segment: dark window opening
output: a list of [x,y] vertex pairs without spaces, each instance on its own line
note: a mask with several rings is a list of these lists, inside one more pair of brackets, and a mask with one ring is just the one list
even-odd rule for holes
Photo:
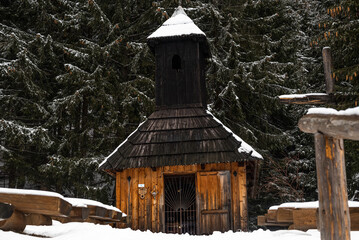
[[181,59],[178,55],[174,55],[172,59],[172,69],[178,70],[177,71],[181,69]]

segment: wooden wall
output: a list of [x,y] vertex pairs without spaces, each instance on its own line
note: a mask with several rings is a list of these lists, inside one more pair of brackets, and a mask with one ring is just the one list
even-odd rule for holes
[[[173,166],[159,167],[155,169],[147,168],[143,168],[127,169],[116,173],[116,206],[129,216],[130,220],[128,226],[135,230],[139,229],[144,230],[148,229],[154,232],[164,232],[164,180],[164,175],[177,174],[195,174],[197,183],[197,202],[200,195],[198,192],[200,185],[202,193],[213,190],[212,184],[201,184],[197,181],[200,173],[202,179],[206,172],[211,172],[228,171],[227,174],[230,179],[230,201],[229,220],[230,224],[229,228],[235,231],[240,230],[247,231],[247,201],[246,178],[246,165],[237,163],[220,163],[218,164],[207,164],[203,166],[199,165]],[[199,233],[205,233],[202,226],[204,219],[201,224],[200,212],[198,207],[197,212],[197,229]],[[140,196],[138,184],[144,184],[146,191],[142,200]],[[218,189],[219,192],[228,191],[224,189]],[[157,192],[155,197],[150,193]],[[206,203],[196,203],[202,206]],[[228,225],[223,228],[227,229]]]

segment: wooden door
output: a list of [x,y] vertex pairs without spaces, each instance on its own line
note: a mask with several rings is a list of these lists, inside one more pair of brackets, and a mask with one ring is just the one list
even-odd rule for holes
[[197,172],[197,201],[198,217],[199,219],[197,228],[200,234],[210,234],[214,231],[219,231],[223,232],[232,229],[231,225],[230,216],[231,210],[230,208],[231,204],[230,171],[215,171],[211,172]]

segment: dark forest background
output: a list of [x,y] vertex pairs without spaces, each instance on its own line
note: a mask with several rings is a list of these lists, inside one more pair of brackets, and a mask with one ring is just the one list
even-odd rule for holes
[[[0,0],[0,183],[6,187],[43,189],[55,191],[68,196],[96,199],[108,203],[112,203],[114,184],[113,179],[97,169],[99,164],[148,116],[154,111],[154,57],[146,44],[146,37],[156,30],[173,12],[178,5],[178,1],[116,0]],[[355,0],[294,0],[217,0],[197,1],[183,0],[182,5],[188,15],[206,33],[213,56],[208,60],[207,73],[208,108],[212,113],[264,156],[261,166],[259,187],[255,199],[250,200],[250,216],[252,220],[270,206],[287,201],[317,200],[313,141],[312,136],[298,131],[297,122],[310,106],[282,105],[276,96],[283,94],[315,92],[325,92],[324,77],[321,52],[324,45],[333,48],[335,92],[353,96],[340,101],[338,105],[325,106],[340,109],[357,106],[359,82],[359,3]],[[345,141],[349,198],[359,200],[359,143]]]

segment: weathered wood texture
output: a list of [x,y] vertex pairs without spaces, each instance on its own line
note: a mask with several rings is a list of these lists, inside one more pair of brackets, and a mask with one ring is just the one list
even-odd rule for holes
[[8,219],[1,221],[0,222],[0,229],[6,231],[12,231],[21,232],[25,229],[26,225],[26,220],[25,215],[21,212],[15,209],[14,210],[12,214]]
[[211,171],[209,172],[201,172],[197,173],[197,214],[200,218],[198,219],[200,228],[198,230],[198,234],[210,234],[214,231],[227,231],[231,229],[230,213],[231,207],[230,177],[230,171]]
[[289,104],[307,104],[314,105],[325,104],[329,103],[334,102],[334,97],[331,95],[324,95],[306,94],[306,97],[295,97],[295,95],[292,97],[283,98],[279,98],[280,103]]
[[355,140],[359,140],[359,115],[340,115],[318,114],[307,114],[300,119],[298,125],[301,131],[314,134],[318,132],[322,133],[328,136],[331,136],[337,138]]
[[158,167],[180,165],[203,164],[212,163],[245,161],[258,159],[245,152],[238,152],[238,148],[242,143],[236,139],[231,132],[227,131],[222,124],[217,121],[203,108],[180,108],[178,109],[169,109],[156,111],[134,132],[123,143],[107,160],[100,168],[114,173],[119,170],[130,168],[151,167]]
[[52,225],[52,221],[51,217],[46,215],[40,214],[31,213],[29,214],[25,214],[26,224],[27,225],[37,225],[35,226],[44,225]]
[[[276,227],[288,227],[289,229],[293,229],[305,231],[309,229],[320,229],[318,214],[319,214],[318,208],[278,208],[278,210],[268,210],[268,213],[262,216],[257,217],[257,226]],[[351,224],[351,231],[359,231],[359,208],[351,207],[353,208],[349,208]]]
[[4,202],[12,204],[17,210],[26,213],[35,213],[53,216],[67,216],[70,212],[72,207],[71,204],[61,198],[57,197],[49,196],[36,195],[26,194],[20,194],[10,193],[12,194],[4,193],[0,193],[0,202]]
[[[156,67],[156,107],[166,107],[181,106],[195,104],[202,107],[206,106],[206,98],[204,74],[205,69],[205,65],[203,53],[200,50],[200,43],[189,40],[185,40],[181,41],[173,41],[157,45],[155,49]],[[174,67],[174,58],[179,59],[175,62],[179,62]]]
[[326,93],[328,94],[333,93],[334,89],[334,85],[333,72],[333,66],[331,53],[331,49],[328,47],[324,47],[322,51],[323,60],[324,72],[326,84]]
[[[156,232],[164,232],[165,223],[164,214],[164,175],[183,174],[200,174],[200,181],[196,178],[199,193],[196,199],[201,199],[201,203],[196,206],[206,206],[197,210],[197,229],[198,233],[209,233],[213,230],[217,230],[218,226],[214,226],[211,221],[221,223],[220,231],[225,231],[229,229],[236,230],[247,230],[247,205],[246,176],[245,165],[240,167],[238,163],[220,163],[218,164],[206,164],[201,166],[201,164],[191,165],[169,166],[154,168],[145,168],[127,169],[116,173],[116,206],[128,215],[130,220],[128,224],[132,229],[149,230]],[[138,184],[143,184],[147,191],[143,199],[139,197]],[[209,224],[208,229],[203,228],[200,219]],[[203,177],[212,174],[214,175],[208,179]],[[224,186],[223,190],[218,186]],[[206,192],[207,196],[205,197],[203,192]],[[202,214],[206,216],[201,218]]]
[[306,231],[309,229],[316,229],[317,227],[317,209],[306,209],[302,208],[304,209],[294,209],[293,212],[293,224],[288,228],[291,229],[295,229],[299,230]]
[[346,177],[343,139],[339,139],[326,136],[320,133],[316,133],[315,136],[316,163],[319,201],[319,217],[320,229],[325,229],[325,231],[321,231],[321,239],[329,240],[350,239],[350,220],[348,202]]

